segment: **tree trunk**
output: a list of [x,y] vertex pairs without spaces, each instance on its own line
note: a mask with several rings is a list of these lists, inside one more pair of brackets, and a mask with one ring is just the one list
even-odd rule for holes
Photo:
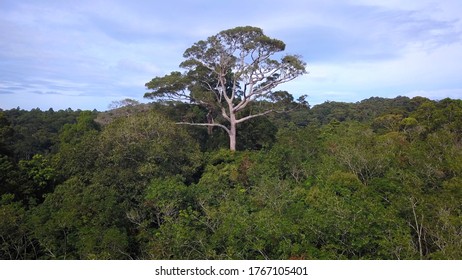
[[234,114],[231,114],[230,121],[230,128],[228,134],[229,134],[230,150],[232,151],[236,151],[236,126],[237,124],[236,119]]
[[423,221],[423,216],[422,214],[421,223],[419,224],[417,215],[416,210],[417,201],[413,198],[415,197],[411,197],[410,200],[413,214],[414,218],[415,225],[414,229],[416,232],[418,240],[418,247],[419,251],[420,259],[423,260],[423,246],[422,242],[423,226],[422,227]]

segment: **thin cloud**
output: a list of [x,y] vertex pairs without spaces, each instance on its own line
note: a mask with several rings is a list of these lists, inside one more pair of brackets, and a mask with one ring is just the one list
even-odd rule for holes
[[[287,45],[287,52],[301,54],[307,62],[310,74],[285,85],[294,95],[308,94],[312,100],[331,100],[354,101],[376,95],[391,96],[406,92],[419,92],[430,95],[433,90],[457,97],[462,86],[458,73],[462,72],[462,67],[459,62],[462,58],[462,23],[459,19],[462,8],[460,1],[452,0],[434,1],[430,0],[414,1],[380,0],[308,1],[288,0],[278,4],[273,1],[164,1],[160,2],[138,1],[61,1],[3,0],[0,6],[0,30],[2,37],[0,44],[0,93],[4,96],[0,101],[0,107],[35,106],[49,107],[48,101],[60,108],[105,109],[111,101],[126,98],[141,98],[145,91],[144,84],[152,78],[177,70],[184,50],[195,42],[228,28],[245,25],[259,26],[270,36],[284,41]],[[35,95],[41,94],[35,103],[25,102]]]
[[449,89],[427,90],[419,90],[408,92],[404,92],[402,95],[410,97],[420,96],[424,96],[431,99],[436,100],[441,100],[447,98],[460,99],[462,96],[462,88],[453,88]]

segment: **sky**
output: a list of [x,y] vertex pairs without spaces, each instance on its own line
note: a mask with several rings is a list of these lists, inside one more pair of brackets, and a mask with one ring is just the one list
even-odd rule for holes
[[462,98],[462,0],[299,0],[272,1],[268,0],[238,0],[230,1],[208,0],[167,0],[163,1],[119,0],[106,1],[100,0],[0,0],[0,108],[55,109],[107,110],[111,102],[129,98],[144,102],[152,101],[143,98],[146,83],[155,77],[182,70],[179,65],[183,60],[183,52],[195,43],[226,29],[248,25],[262,28],[267,36],[286,42],[285,53],[301,55],[307,64],[308,74],[282,85],[278,89],[289,91],[293,96],[308,95],[308,102],[313,105],[329,101],[355,102],[375,96],[389,98],[400,96],[422,96],[437,100],[445,98]]

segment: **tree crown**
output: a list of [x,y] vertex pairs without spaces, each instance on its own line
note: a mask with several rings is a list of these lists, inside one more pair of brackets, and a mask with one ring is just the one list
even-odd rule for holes
[[187,69],[187,73],[173,72],[163,77],[156,77],[146,84],[147,88],[154,91],[144,94],[148,98],[187,99],[198,103],[209,103],[210,99],[204,96],[198,100],[191,91],[199,91],[198,85],[207,92],[214,93],[213,100],[220,102],[225,98],[234,99],[240,99],[244,98],[249,101],[268,96],[277,85],[292,80],[298,76],[306,73],[306,63],[297,55],[285,55],[278,60],[271,58],[277,53],[285,50],[285,43],[280,40],[267,37],[261,28],[246,26],[221,31],[205,40],[201,40],[195,43],[182,54],[186,60],[181,63],[180,67]]

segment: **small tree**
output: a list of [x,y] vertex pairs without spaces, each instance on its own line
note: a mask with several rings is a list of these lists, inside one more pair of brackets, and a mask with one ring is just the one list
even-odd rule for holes
[[[146,87],[153,91],[145,94],[145,97],[161,100],[187,101],[202,106],[208,110],[207,121],[203,123],[180,122],[184,124],[197,125],[212,127],[220,127],[226,131],[230,140],[230,150],[236,150],[236,128],[238,124],[253,118],[277,111],[286,110],[295,104],[292,96],[284,91],[272,91],[279,85],[306,73],[305,64],[298,55],[285,55],[276,60],[272,58],[277,53],[285,50],[285,42],[266,36],[260,28],[246,26],[222,31],[204,41],[199,41],[185,51],[184,56],[186,60],[179,65],[188,70],[184,73],[174,72],[163,77],[157,77],[146,83]],[[304,103],[304,95],[298,100]]]

